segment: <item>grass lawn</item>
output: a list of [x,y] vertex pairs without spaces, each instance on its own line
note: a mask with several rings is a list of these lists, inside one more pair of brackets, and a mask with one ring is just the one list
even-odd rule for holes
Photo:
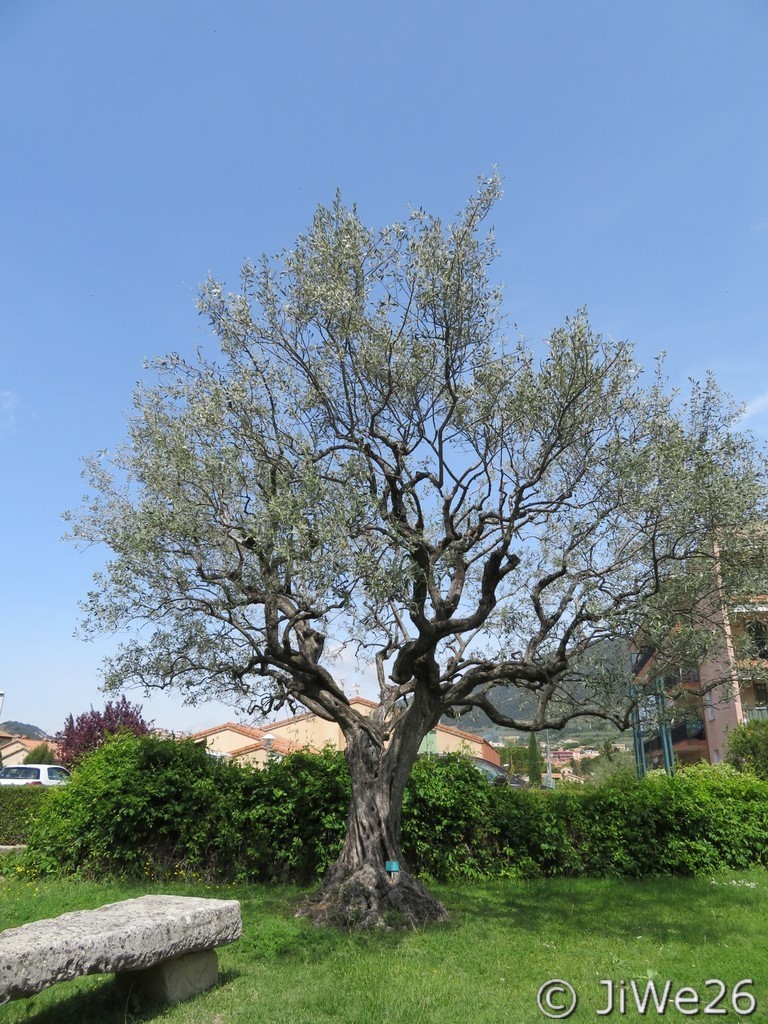
[[[134,1024],[141,1021],[206,1024],[325,1024],[486,1024],[546,1022],[536,1003],[537,990],[550,978],[566,979],[578,990],[580,1002],[570,1021],[662,1019],[653,1005],[640,1015],[629,996],[626,1012],[606,1013],[607,991],[600,979],[637,984],[641,995],[652,978],[660,992],[669,978],[672,994],[685,985],[701,992],[700,1019],[740,1020],[730,1004],[730,989],[743,978],[752,978],[757,1007],[749,1020],[768,1023],[768,873],[754,872],[708,879],[616,880],[568,880],[433,887],[451,911],[450,924],[400,934],[352,936],[314,928],[291,914],[301,892],[281,887],[206,887],[179,883],[161,886],[70,881],[30,881],[21,876],[0,879],[0,929],[153,891],[240,899],[245,928],[242,940],[219,951],[220,987],[169,1009],[118,1004],[109,978],[98,976],[60,984],[39,995],[0,1007],[0,1021],[42,1024]],[[727,1009],[727,1014],[704,1013],[704,1006],[718,995],[718,988],[703,983],[717,977],[729,987],[729,993],[715,1009]],[[693,1004],[684,1002],[685,1016],[670,1006],[663,1018],[667,1022],[687,1020]]]

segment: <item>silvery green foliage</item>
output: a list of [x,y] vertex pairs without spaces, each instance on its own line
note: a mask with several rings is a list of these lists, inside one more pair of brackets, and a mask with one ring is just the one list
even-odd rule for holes
[[[107,683],[179,687],[189,699],[232,697],[253,712],[295,700],[348,728],[362,724],[334,674],[333,654],[345,644],[377,667],[383,709],[363,726],[380,746],[424,695],[432,723],[445,712],[480,707],[501,724],[539,729],[587,712],[625,722],[626,667],[595,656],[601,644],[633,640],[640,628],[660,650],[674,634],[674,658],[695,659],[719,641],[706,596],[717,592],[712,538],[727,535],[734,550],[748,546],[755,518],[764,517],[763,465],[751,442],[733,432],[738,413],[709,378],[685,400],[667,389],[660,369],[647,381],[628,345],[596,336],[582,311],[553,332],[542,349],[504,338],[500,291],[488,279],[496,243],[481,227],[501,192],[496,176],[483,181],[453,225],[419,212],[403,223],[372,231],[337,197],[288,253],[245,266],[237,294],[210,278],[198,302],[221,348],[219,361],[171,355],[152,364],[156,382],[139,386],[125,446],[89,460],[90,498],[71,518],[75,538],[105,544],[113,553],[87,602],[86,627],[91,631],[137,630],[108,665]],[[492,694],[511,684],[530,694],[525,720],[493,711]]]

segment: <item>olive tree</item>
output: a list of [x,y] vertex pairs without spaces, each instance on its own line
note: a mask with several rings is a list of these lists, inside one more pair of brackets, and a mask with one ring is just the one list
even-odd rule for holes
[[[308,230],[281,256],[246,265],[236,294],[210,278],[201,289],[198,304],[216,339],[216,354],[168,355],[149,364],[148,381],[138,387],[125,445],[87,461],[90,491],[82,509],[70,515],[75,539],[104,544],[113,552],[86,603],[85,625],[92,633],[140,627],[106,664],[106,686],[176,687],[189,700],[230,699],[252,716],[297,704],[342,728],[353,793],[344,848],[309,911],[316,919],[370,925],[401,916],[411,922],[444,918],[445,910],[408,871],[400,850],[401,798],[422,739],[443,717],[480,709],[496,724],[520,730],[560,729],[575,716],[590,715],[627,726],[626,676],[590,654],[602,644],[632,638],[651,610],[657,624],[677,613],[664,585],[685,578],[711,554],[713,530],[734,536],[752,520],[763,499],[753,451],[732,432],[735,414],[710,378],[685,401],[667,389],[658,369],[647,381],[629,346],[596,336],[582,311],[562,325],[539,347],[507,340],[501,294],[488,277],[497,247],[482,225],[501,193],[496,176],[484,180],[452,224],[419,212],[386,229],[372,230],[339,199],[318,209]],[[377,674],[378,706],[361,710],[342,685],[337,657],[351,650]],[[384,868],[394,859],[402,865],[397,881]],[[526,699],[505,704],[510,687]]]

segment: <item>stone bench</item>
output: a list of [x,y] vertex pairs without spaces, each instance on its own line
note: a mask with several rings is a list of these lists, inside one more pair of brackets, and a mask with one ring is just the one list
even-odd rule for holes
[[236,940],[243,933],[239,901],[163,895],[150,895],[106,905],[94,910],[78,911],[12,928],[0,933],[0,1003],[34,994],[54,984],[80,976],[99,973],[114,973],[121,991],[133,990],[156,1001],[176,1002],[215,985],[218,974],[216,947]]

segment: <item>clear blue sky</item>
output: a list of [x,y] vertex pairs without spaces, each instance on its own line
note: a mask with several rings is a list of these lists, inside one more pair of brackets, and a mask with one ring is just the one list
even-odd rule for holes
[[[190,352],[204,335],[193,305],[196,289],[209,270],[235,287],[241,261],[288,246],[337,187],[374,226],[404,217],[410,204],[450,217],[495,163],[506,179],[505,198],[494,214],[507,311],[521,334],[537,340],[584,304],[597,330],[635,343],[642,362],[666,349],[673,384],[713,369],[724,386],[751,408],[747,423],[759,436],[768,437],[768,4],[763,0],[494,0],[463,3],[390,0],[389,4],[172,0],[3,0],[0,4],[0,76],[2,143],[0,165],[0,685],[7,695],[1,719],[19,719],[56,731],[67,715],[103,705],[97,666],[114,641],[86,644],[75,637],[78,606],[102,557],[62,542],[61,512],[80,503],[80,456],[117,443],[144,358],[171,350]],[[232,715],[217,705],[188,708],[166,698],[144,703],[146,716],[171,729],[202,729]]]

